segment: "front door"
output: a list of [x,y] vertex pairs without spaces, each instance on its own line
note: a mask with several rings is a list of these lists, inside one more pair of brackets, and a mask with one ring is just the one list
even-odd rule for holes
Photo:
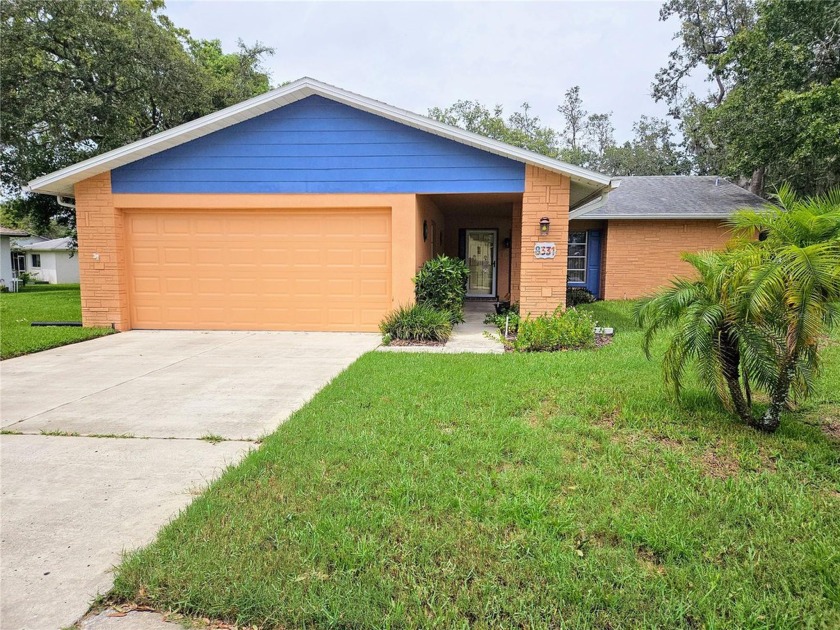
[[497,234],[495,230],[466,230],[466,260],[469,270],[469,276],[467,290],[467,297],[496,297],[496,280]]

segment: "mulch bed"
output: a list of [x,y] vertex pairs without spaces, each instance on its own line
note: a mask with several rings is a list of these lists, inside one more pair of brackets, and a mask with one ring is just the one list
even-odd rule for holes
[[400,340],[396,339],[391,341],[388,345],[393,346],[444,346],[446,342],[434,341],[408,340]]

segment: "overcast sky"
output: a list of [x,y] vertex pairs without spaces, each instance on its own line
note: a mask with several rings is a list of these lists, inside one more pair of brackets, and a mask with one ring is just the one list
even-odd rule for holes
[[586,110],[593,112],[612,112],[618,141],[630,138],[633,123],[642,114],[665,116],[665,105],[652,102],[649,85],[675,44],[671,39],[678,25],[658,21],[660,2],[597,1],[563,2],[365,2],[284,2],[225,0],[168,0],[166,12],[178,26],[188,28],[195,37],[221,40],[225,50],[233,50],[239,37],[248,43],[258,40],[277,49],[267,63],[274,84],[307,76],[425,115],[432,106],[445,106],[459,99],[475,99],[488,105],[501,104],[508,113],[527,100],[543,122],[561,129],[563,120],[556,110],[567,88],[580,84]]

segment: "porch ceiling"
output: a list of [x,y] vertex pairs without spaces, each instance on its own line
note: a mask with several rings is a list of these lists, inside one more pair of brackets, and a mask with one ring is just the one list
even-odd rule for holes
[[458,212],[479,212],[484,215],[509,217],[512,211],[512,204],[522,198],[521,193],[491,193],[487,194],[470,193],[466,194],[433,194],[428,196],[443,213]]

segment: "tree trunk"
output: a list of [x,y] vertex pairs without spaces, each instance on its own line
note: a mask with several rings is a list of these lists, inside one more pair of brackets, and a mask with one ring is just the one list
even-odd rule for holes
[[753,422],[753,426],[758,429],[770,433],[776,432],[780,424],[780,414],[786,408],[790,386],[793,380],[795,369],[795,358],[791,353],[786,356],[784,360],[777,380],[771,393],[769,406],[762,417]]
[[732,338],[731,328],[725,324],[718,338],[722,372],[727,385],[734,408],[739,418],[747,424],[753,424],[755,420],[752,415],[751,405],[745,397],[740,383],[740,351],[737,340]]
[[749,190],[754,194],[762,196],[764,185],[765,172],[766,168],[762,166],[755,169],[750,180]]

